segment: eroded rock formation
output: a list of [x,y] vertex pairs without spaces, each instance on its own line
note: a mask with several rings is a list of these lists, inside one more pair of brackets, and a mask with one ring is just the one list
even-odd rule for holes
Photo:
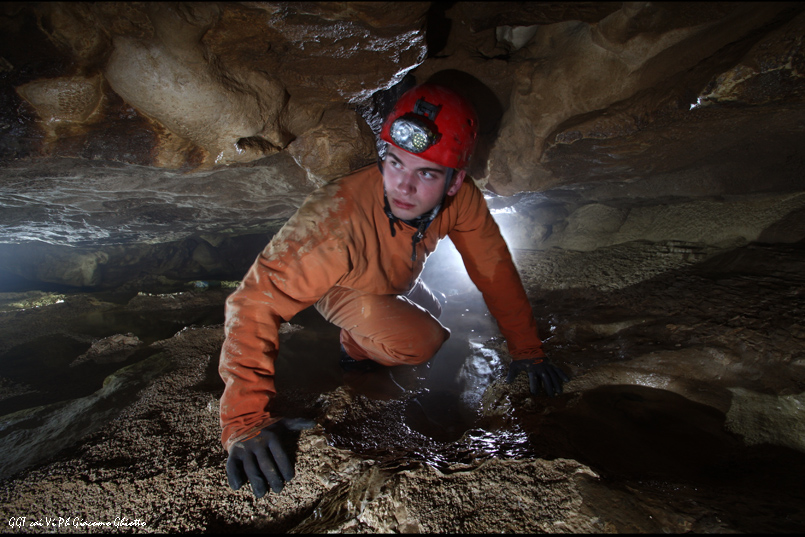
[[[477,183],[503,196],[558,190],[576,197],[552,202],[548,217],[538,198],[518,207],[521,218],[541,220],[525,248],[594,248],[612,232],[628,240],[681,240],[721,246],[766,238],[794,243],[805,236],[799,224],[803,135],[802,127],[803,13],[799,3],[571,3],[567,4],[279,3],[6,3],[3,9],[3,116],[0,160],[3,164],[3,271],[16,278],[29,277],[37,256],[16,256],[14,245],[37,241],[80,248],[78,256],[99,258],[99,266],[117,267],[117,255],[97,246],[101,243],[169,243],[198,238],[199,218],[206,234],[272,233],[242,210],[245,198],[262,207],[263,220],[282,219],[316,186],[376,159],[375,132],[394,97],[414,82],[434,81],[452,85],[469,96],[478,108],[483,133],[470,170]],[[646,221],[662,222],[668,204],[689,204],[680,211],[706,229],[721,226],[725,232],[676,233],[674,222],[648,229]],[[755,196],[730,200],[737,211],[766,214],[742,231],[705,205],[726,196]],[[38,274],[35,278],[74,286],[120,284],[89,267],[80,278]],[[206,267],[215,276],[235,277],[246,268],[209,263],[232,253],[215,248],[215,237]],[[273,178],[245,195],[253,180],[239,180],[258,169]],[[144,215],[141,206],[156,202],[169,207]],[[600,227],[582,238],[566,236],[587,226]],[[53,254],[67,265],[89,265]],[[189,189],[200,203],[185,201]],[[206,206],[203,217],[193,207]],[[290,171],[288,156],[299,170]]]

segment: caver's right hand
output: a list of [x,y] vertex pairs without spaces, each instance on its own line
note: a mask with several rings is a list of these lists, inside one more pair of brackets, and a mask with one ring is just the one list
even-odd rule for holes
[[265,495],[269,485],[275,493],[280,493],[285,483],[294,477],[293,465],[283,446],[282,439],[292,432],[312,428],[317,424],[313,421],[300,418],[290,419],[284,418],[262,429],[258,435],[247,440],[234,443],[230,448],[226,468],[229,484],[234,491],[240,489],[246,481],[250,482],[254,494],[258,499]]

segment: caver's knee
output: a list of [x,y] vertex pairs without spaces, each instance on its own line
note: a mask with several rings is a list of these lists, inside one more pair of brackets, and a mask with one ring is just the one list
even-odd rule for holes
[[436,322],[427,327],[423,327],[415,333],[408,334],[409,337],[396,350],[392,351],[393,356],[399,363],[407,365],[418,365],[428,361],[436,354],[441,347],[450,337],[450,331],[438,322]]
[[334,288],[315,305],[326,319],[342,328],[341,343],[350,357],[356,360],[370,359],[387,366],[420,364],[430,359],[449,337],[450,333],[435,317],[409,299],[401,296],[368,294],[345,288]]

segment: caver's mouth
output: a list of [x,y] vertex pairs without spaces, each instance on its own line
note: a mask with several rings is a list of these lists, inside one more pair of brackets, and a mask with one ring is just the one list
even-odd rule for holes
[[391,201],[392,205],[402,210],[404,210],[409,211],[415,207],[415,204],[409,203],[403,201],[398,199],[392,198]]

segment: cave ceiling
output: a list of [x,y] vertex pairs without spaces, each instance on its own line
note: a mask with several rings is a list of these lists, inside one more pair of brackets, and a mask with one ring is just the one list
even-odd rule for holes
[[805,12],[805,4],[794,2],[455,2],[300,2],[154,3],[10,2],[0,4],[0,193],[2,245],[41,242],[57,245],[169,241],[190,233],[246,234],[288,217],[314,187],[377,160],[376,132],[395,97],[413,83],[434,81],[455,87],[473,101],[479,112],[481,137],[469,170],[474,180],[492,195],[507,197],[550,191],[606,193],[611,201],[641,203],[654,196],[715,198],[758,193],[797,193],[803,190],[805,131]]

